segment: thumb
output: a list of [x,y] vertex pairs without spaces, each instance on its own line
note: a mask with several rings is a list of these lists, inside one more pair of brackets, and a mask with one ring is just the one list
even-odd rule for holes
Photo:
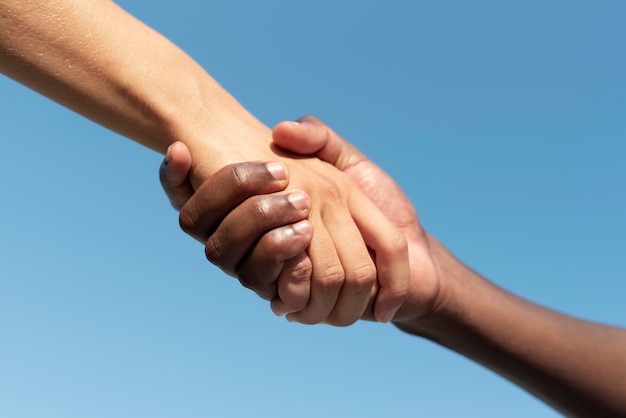
[[192,162],[190,153],[186,145],[181,142],[175,142],[168,147],[167,152],[159,170],[159,175],[161,184],[165,192],[173,207],[177,210],[181,209],[193,194],[193,189],[188,177]]
[[343,171],[367,159],[359,150],[340,136],[326,124],[314,116],[307,115],[300,118],[295,122],[289,121],[279,123],[273,130],[273,140],[276,145],[286,150],[303,155],[313,155],[333,165]]

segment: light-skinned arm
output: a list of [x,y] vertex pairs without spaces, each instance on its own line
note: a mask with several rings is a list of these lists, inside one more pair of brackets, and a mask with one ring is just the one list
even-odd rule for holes
[[[285,168],[291,172],[291,189],[306,191],[311,202],[308,220],[316,232],[307,251],[299,256],[296,267],[317,277],[315,288],[302,288],[308,281],[291,286],[292,309],[299,308],[302,322],[319,322],[333,316],[331,300],[343,300],[342,294],[353,287],[369,290],[376,279],[376,270],[366,246],[375,248],[389,271],[406,277],[404,283],[389,280],[377,312],[380,319],[389,320],[408,292],[408,269],[396,250],[398,244],[386,238],[394,235],[395,228],[343,173],[315,159],[292,159],[271,149],[271,131],[248,112],[192,59],[166,39],[108,0],[0,0],[0,72],[106,127],[161,153],[176,140],[183,141],[192,153],[191,184],[197,186],[207,177],[229,163],[252,160],[277,160],[281,163],[269,167],[280,179]],[[221,250],[218,242],[212,242],[218,246],[206,247],[208,258],[220,260]],[[187,217],[180,217],[183,228],[197,221],[194,212],[186,212]],[[272,299],[276,297],[276,289],[269,287],[262,296]],[[352,323],[358,316],[335,318],[338,322]],[[365,309],[367,298],[363,297],[353,310]],[[251,284],[261,279],[251,275]],[[355,304],[352,298],[345,303]]]

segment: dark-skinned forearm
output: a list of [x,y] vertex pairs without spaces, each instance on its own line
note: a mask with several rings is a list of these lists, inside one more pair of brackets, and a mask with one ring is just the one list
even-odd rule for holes
[[436,240],[429,238],[439,273],[445,277],[442,281],[447,288],[442,290],[447,296],[443,303],[427,318],[395,324],[401,329],[409,333],[427,338],[475,361],[496,372],[520,386],[568,416],[596,416],[609,417],[626,416],[626,330],[581,320],[550,310],[509,293],[486,280],[460,262]]

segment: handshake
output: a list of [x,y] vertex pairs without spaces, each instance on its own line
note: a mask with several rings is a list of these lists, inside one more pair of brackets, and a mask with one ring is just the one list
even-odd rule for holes
[[626,417],[626,331],[621,328],[580,320],[537,305],[501,289],[461,263],[448,250],[422,228],[412,204],[392,178],[323,123],[312,117],[281,123],[271,133],[183,51],[110,1],[88,2],[0,1],[0,72],[104,126],[157,151],[167,153],[160,172],[162,183],[173,205],[179,210],[182,229],[205,245],[207,259],[270,302],[273,312],[290,320],[308,324],[325,323],[343,327],[362,319],[391,322],[404,332],[429,339],[495,371],[569,416]]
[[238,278],[241,284],[271,302],[273,312],[290,320],[308,324],[323,323],[339,326],[349,325],[360,319],[376,320],[381,322],[415,320],[428,315],[441,299],[439,279],[430,248],[430,238],[421,227],[412,204],[396,183],[384,171],[318,119],[307,115],[296,122],[282,122],[273,131],[273,145],[289,156],[312,160],[320,176],[311,180],[307,193],[290,185],[289,170],[281,161],[249,162],[228,165],[205,179],[195,192],[189,179],[192,162],[191,154],[184,144],[177,142],[170,146],[160,169],[161,182],[174,207],[180,210],[180,224],[184,231],[205,244],[207,258],[226,273]]
[[[205,244],[207,259],[270,302],[273,312],[290,320],[308,324],[323,323],[345,327],[360,319],[391,322],[406,333],[429,339],[489,368],[571,416],[622,416],[626,408],[623,379],[626,368],[626,333],[623,329],[581,320],[544,308],[501,289],[464,265],[421,227],[413,205],[394,180],[380,168],[318,119],[307,115],[296,122],[281,122],[272,131],[274,152],[290,157],[283,162],[269,161],[231,164],[208,176],[194,188],[191,172],[193,163],[189,149],[181,143],[170,145],[160,171],[161,182],[174,207],[180,210],[180,224],[186,232]],[[307,162],[315,174],[302,177],[295,162]]]

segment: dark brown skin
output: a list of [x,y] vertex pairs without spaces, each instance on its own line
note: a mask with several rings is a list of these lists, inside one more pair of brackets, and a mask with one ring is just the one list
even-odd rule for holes
[[[408,243],[411,268],[411,286],[408,299],[393,319],[393,323],[404,332],[431,340],[481,364],[515,383],[567,416],[588,417],[626,417],[626,330],[577,319],[540,306],[507,292],[485,279],[458,260],[437,240],[422,229],[411,203],[388,175],[324,124],[313,117],[305,117],[298,123],[287,122],[279,124],[274,131],[274,142],[294,152],[313,155],[331,163],[349,175],[405,235]],[[201,191],[223,206],[238,206],[237,218],[253,217],[267,230],[258,242],[241,240],[234,233],[224,237],[225,252],[241,253],[244,247],[248,256],[229,261],[229,268],[239,269],[253,265],[266,274],[266,285],[278,287],[289,274],[288,267],[279,273],[267,266],[272,264],[272,253],[284,254],[302,247],[307,237],[275,233],[289,226],[290,218],[284,217],[283,226],[273,230],[277,224],[272,216],[286,216],[287,206],[280,204],[280,195],[272,194],[254,197],[254,187],[233,185],[222,179],[223,183],[217,188],[217,182]],[[238,221],[233,212],[224,211],[213,215],[213,219],[226,217],[220,225],[190,226],[196,235],[200,228],[206,234],[222,234],[222,227],[234,228]],[[185,185],[184,149],[177,149],[173,159],[178,167],[176,175],[165,170],[165,177],[170,177],[179,185]],[[246,198],[265,199],[268,207],[277,206],[262,216],[248,205]],[[220,195],[218,190],[240,187],[242,192],[236,201]],[[371,306],[376,295],[374,291],[364,318],[371,319]],[[201,198],[197,193],[190,199],[196,206]],[[173,197],[176,187],[166,186],[166,191]],[[255,192],[264,193],[259,186]]]

